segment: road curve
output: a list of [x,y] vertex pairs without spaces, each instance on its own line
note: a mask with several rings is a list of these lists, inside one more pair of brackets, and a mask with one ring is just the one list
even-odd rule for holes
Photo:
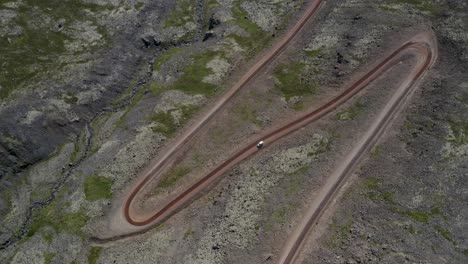
[[435,38],[431,32],[422,34],[405,43],[360,79],[339,95],[315,110],[311,111],[282,127],[258,137],[212,171],[167,203],[159,210],[149,216],[141,216],[132,212],[132,204],[139,193],[150,181],[160,175],[167,167],[171,166],[178,151],[193,138],[200,129],[241,89],[281,52],[300,31],[321,6],[322,2],[318,0],[313,2],[299,21],[291,30],[287,32],[284,38],[279,42],[244,75],[239,82],[232,87],[201,120],[189,129],[158,162],[145,171],[141,179],[130,191],[123,204],[122,212],[125,220],[131,225],[140,228],[124,235],[105,239],[94,238],[94,242],[104,242],[123,238],[140,233],[160,223],[187,204],[203,191],[211,186],[228,170],[243,160],[257,152],[256,144],[260,139],[264,141],[266,147],[275,141],[305,126],[322,117],[345,102],[397,62],[397,57],[407,51],[411,51],[420,56],[418,61],[425,61],[410,74],[411,78],[405,81],[397,92],[398,96],[397,100],[393,98],[384,110],[380,119],[372,126],[371,133],[366,133],[366,139],[346,162],[347,166],[339,168],[340,173],[336,173],[322,190],[319,203],[314,203],[300,227],[288,241],[281,259],[281,263],[290,263],[295,259],[304,239],[314,223],[316,222],[347,176],[365,153],[375,142],[401,106],[404,99],[408,97],[414,89],[415,85],[434,62],[437,52]]
[[[174,207],[176,202],[181,200],[177,198],[166,207],[149,218],[144,220],[136,219],[130,213],[132,203],[139,192],[153,179],[159,175],[166,167],[171,165],[172,160],[180,149],[189,142],[204,125],[240,90],[247,85],[249,81],[253,79],[261,70],[279,55],[304,28],[321,6],[323,2],[322,0],[312,0],[308,6],[300,20],[289,30],[285,34],[280,41],[275,44],[270,51],[265,54],[258,62],[254,64],[246,74],[224,95],[218,100],[213,108],[208,111],[200,121],[195,124],[174,143],[172,148],[167,151],[162,158],[148,169],[141,179],[130,192],[123,205],[124,216],[127,222],[135,226],[144,226],[156,221],[166,214],[169,209]],[[191,193],[194,190],[186,190]]]
[[294,262],[297,258],[304,241],[306,237],[331,202],[337,194],[340,188],[362,158],[369,152],[392,121],[402,109],[405,103],[414,92],[417,86],[416,85],[435,62],[438,56],[437,40],[432,32],[426,32],[415,37],[410,41],[405,43],[398,49],[388,57],[373,70],[357,82],[351,89],[356,85],[362,87],[390,68],[398,62],[400,55],[407,51],[415,54],[417,58],[417,62],[415,66],[401,84],[390,100],[380,113],[369,129],[336,170],[329,177],[324,187],[322,187],[318,195],[307,211],[301,223],[287,241],[279,263],[284,264],[289,264]]
[[[410,75],[411,79],[406,81],[401,87],[406,88],[402,91],[398,90],[398,99],[396,103],[391,101],[393,107],[387,110],[388,106],[384,109],[385,115],[382,120],[376,123],[378,125],[372,135],[368,135],[363,149],[354,155],[349,165],[343,171],[340,183],[344,179],[344,175],[348,173],[363,154],[370,144],[386,125],[394,114],[399,104],[409,93],[416,82],[420,79],[423,74],[432,64],[434,51],[432,49],[434,42],[430,40],[427,36],[433,34],[427,33],[418,36],[410,41],[405,43],[370,71],[342,93],[320,107],[304,115],[276,130],[260,136],[256,139],[252,141],[239,151],[197,182],[192,185],[169,202],[151,216],[141,219],[136,216],[132,215],[130,206],[133,199],[144,186],[143,184],[139,188],[135,188],[127,201],[124,213],[128,222],[136,226],[142,226],[159,223],[165,219],[195,197],[201,192],[211,185],[227,171],[243,160],[259,151],[256,147],[256,144],[260,139],[264,141],[266,146],[283,137],[301,128],[322,117],[346,101],[372,81],[396,63],[400,55],[407,51],[413,51],[417,55],[426,55],[418,59],[426,63],[417,67],[417,72],[413,71]],[[304,230],[309,229],[311,224],[307,223]],[[335,186],[335,191],[339,186]],[[301,237],[306,236],[303,233]]]

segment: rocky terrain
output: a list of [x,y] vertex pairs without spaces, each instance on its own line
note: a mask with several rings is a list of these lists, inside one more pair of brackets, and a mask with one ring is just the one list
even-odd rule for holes
[[[297,20],[308,1],[288,0],[118,0],[14,1],[0,0],[0,59],[0,212],[0,258],[2,263],[276,263],[288,236],[301,219],[303,211],[315,196],[329,174],[350,150],[394,91],[397,81],[415,62],[409,57],[346,105],[319,121],[289,136],[233,169],[212,189],[164,223],[140,235],[127,239],[98,244],[94,238],[112,236],[114,231],[109,228],[115,206],[121,202],[141,171],[152,159],[157,158],[198,118]],[[434,30],[439,42],[439,59],[405,109],[354,175],[308,239],[299,260],[305,263],[465,263],[468,259],[467,193],[468,155],[468,2],[461,0],[328,0],[314,19],[284,53],[242,91],[202,130],[193,147],[184,151],[179,163],[167,172],[160,182],[148,186],[138,210],[151,210],[227,158],[248,138],[319,105],[340,91],[347,82],[365,73],[369,67],[413,35],[423,30]]]

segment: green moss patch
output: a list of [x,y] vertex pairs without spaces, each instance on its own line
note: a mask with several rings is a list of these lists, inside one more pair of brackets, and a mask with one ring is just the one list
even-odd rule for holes
[[112,180],[109,179],[105,177],[99,176],[90,176],[86,178],[84,189],[85,189],[85,195],[87,200],[91,201],[95,201],[101,199],[110,199],[112,196],[111,190],[112,184]]
[[468,122],[450,122],[450,126],[451,132],[450,136],[447,139],[447,141],[452,143],[457,146],[465,145],[468,144]]
[[78,235],[83,237],[84,233],[80,229],[84,227],[88,219],[83,210],[73,213],[65,213],[65,206],[61,206],[55,201],[43,208],[37,215],[32,223],[26,236],[31,237],[44,227],[48,226],[53,228],[58,232],[63,232]]
[[189,228],[185,233],[183,237],[184,240],[188,240],[187,239],[194,236],[195,235],[195,231],[191,228]]
[[209,96],[213,95],[216,91],[218,87],[214,84],[203,82],[203,80],[207,75],[213,74],[213,70],[207,67],[207,64],[218,56],[224,56],[224,53],[219,51],[206,51],[206,52],[193,56],[193,61],[190,65],[186,66],[178,80],[169,88],[178,90],[183,91],[189,94],[201,94]]
[[56,253],[45,252],[43,256],[44,256],[44,264],[51,264],[54,257],[55,257]]
[[245,49],[246,49],[248,54],[252,54],[256,53],[264,48],[267,44],[271,42],[272,38],[273,37],[264,31],[255,23],[249,19],[247,13],[241,6],[242,1],[238,1],[233,7],[232,12],[234,20],[233,23],[237,25],[245,31],[249,35],[247,36],[236,35],[234,34],[229,36],[232,38],[240,45]]
[[320,49],[315,49],[313,50],[304,50],[305,54],[309,57],[313,58],[319,56],[322,52],[322,50]]
[[377,189],[378,186],[381,185],[382,181],[376,178],[370,177],[371,178],[367,178],[364,182],[365,187],[368,189],[373,190]]
[[281,91],[286,100],[290,100],[292,97],[299,96],[303,96],[312,95],[316,93],[317,88],[317,84],[309,79],[304,77],[306,65],[302,63],[294,63],[290,64],[281,64],[276,67],[274,71],[275,83],[275,87]]
[[[160,111],[154,114],[150,118],[151,120],[158,123],[157,125],[152,128],[153,131],[162,134],[166,137],[172,137],[176,131],[178,127],[186,123],[193,115],[199,108],[198,106],[194,105],[183,105],[175,109],[172,109],[166,112],[164,111]],[[172,114],[175,111],[181,111],[180,119],[179,120],[179,124],[176,124],[176,120]]]
[[176,132],[177,126],[175,122],[175,120],[170,110],[167,112],[161,111],[158,112],[152,115],[151,120],[157,122],[158,124],[154,127],[151,129],[155,132],[163,134],[166,137],[170,137]]
[[88,258],[88,263],[91,264],[96,264],[101,252],[102,248],[100,247],[92,247],[89,253]]
[[175,55],[179,53],[179,52],[183,50],[183,48],[173,48],[161,54],[155,61],[153,65],[153,70],[158,71],[159,71],[162,65],[163,65]]
[[451,232],[447,229],[444,228],[439,225],[438,225],[434,227],[440,235],[446,239],[446,240],[451,242],[454,243],[453,236]]
[[401,210],[397,209],[398,212],[409,217],[418,222],[425,223],[426,225],[429,221],[430,217],[440,216],[444,218],[446,218],[445,217],[439,208],[435,208],[430,211],[431,212],[426,212],[414,210]]

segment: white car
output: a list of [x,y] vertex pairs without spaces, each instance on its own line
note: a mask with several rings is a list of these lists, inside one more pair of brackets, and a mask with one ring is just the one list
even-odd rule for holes
[[258,149],[262,148],[264,144],[264,141],[259,141],[257,145],[256,145]]

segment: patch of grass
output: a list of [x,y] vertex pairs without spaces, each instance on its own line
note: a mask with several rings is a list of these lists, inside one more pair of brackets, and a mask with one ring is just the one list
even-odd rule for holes
[[371,177],[366,179],[365,179],[363,183],[364,187],[368,190],[366,193],[367,197],[373,201],[383,201],[389,204],[394,205],[397,203],[392,199],[394,193],[390,191],[387,191],[383,192],[378,190],[379,187],[382,183],[382,181],[376,178]]
[[128,87],[122,92],[121,96],[118,97],[114,99],[111,103],[111,105],[115,108],[119,107],[122,103],[129,99],[130,99],[132,91],[136,86],[137,84],[137,80],[135,79],[133,79],[130,83]]
[[317,83],[311,81],[304,77],[306,65],[302,63],[292,63],[290,64],[281,64],[276,67],[273,73],[275,78],[275,87],[280,90],[287,101],[288,101],[292,98],[290,97],[299,96],[311,95],[315,94],[318,86]]
[[450,122],[450,128],[451,132],[448,138],[447,137],[447,141],[452,143],[457,146],[465,145],[468,144],[468,122],[464,122],[462,121],[460,122]]
[[179,121],[181,125],[186,123],[200,108],[199,106],[195,105],[182,105],[178,107],[181,109],[181,116]]
[[347,110],[339,112],[337,115],[337,116],[340,121],[353,120],[359,115],[362,113],[365,108],[365,105],[359,102],[357,102],[347,109]]
[[85,195],[86,199],[90,201],[95,201],[101,199],[110,199],[112,196],[111,190],[112,184],[112,180],[102,176],[90,176],[86,178],[84,187]]
[[[176,131],[178,127],[186,123],[200,107],[196,105],[180,105],[178,108],[169,110],[168,112],[160,111],[152,115],[150,118],[153,121],[159,123],[159,124],[151,129],[155,132],[163,134],[166,137],[171,137]],[[175,111],[180,111],[181,113],[179,119],[179,124],[176,124],[176,120],[172,114]]]
[[179,27],[183,26],[188,23],[191,22],[195,23],[195,1],[189,0],[179,0],[178,2],[177,0],[176,8],[170,12],[168,16],[164,21],[165,26],[168,27]]
[[207,64],[218,56],[224,57],[224,53],[219,51],[210,51],[212,50],[193,56],[193,61],[190,65],[186,66],[181,75],[178,79],[170,88],[182,91],[189,94],[201,94],[209,96],[213,95],[216,91],[218,87],[214,84],[203,82],[203,79],[207,76],[213,73],[212,69],[207,67]]
[[163,87],[157,82],[150,82],[147,87],[150,89],[154,96],[155,95],[159,95],[168,90]]
[[307,56],[312,58],[315,57],[319,56],[322,52],[322,50],[320,49],[316,49],[312,50],[304,50],[304,51]]
[[377,146],[373,148],[371,152],[371,156],[373,157],[377,157],[379,156],[381,152],[381,147],[379,146]]
[[31,237],[44,227],[48,226],[53,228],[56,232],[63,232],[77,235],[83,237],[84,233],[80,229],[84,227],[88,219],[86,215],[83,210],[73,213],[65,213],[63,206],[61,206],[55,201],[54,201],[42,209],[37,215],[34,220],[31,224],[28,232],[26,238]]
[[162,177],[157,187],[158,188],[166,189],[174,186],[177,182],[179,180],[183,177],[190,173],[192,171],[191,168],[180,166],[179,167],[175,167],[173,168],[167,173]]
[[396,210],[400,213],[408,216],[414,220],[418,222],[419,222],[427,224],[430,218],[436,216],[441,216],[445,218],[445,217],[439,208],[434,208],[429,212],[425,212],[413,210],[401,211],[403,210]]
[[447,229],[444,228],[439,225],[438,224],[435,228],[439,234],[443,237],[448,241],[454,243],[453,236],[451,232]]
[[158,71],[160,70],[162,65],[163,65],[168,61],[174,56],[183,50],[183,48],[173,48],[161,54],[155,61],[153,65],[153,69],[154,71]]
[[89,253],[88,258],[88,263],[91,264],[96,264],[101,252],[102,248],[100,247],[92,247]]
[[44,264],[51,264],[54,257],[55,257],[56,253],[46,252],[45,252],[43,256],[44,256]]
[[255,23],[248,18],[248,14],[241,6],[242,1],[238,1],[233,7],[232,12],[235,24],[242,28],[250,36],[242,36],[233,34],[233,35],[228,36],[232,38],[247,51],[248,54],[252,54],[256,53],[264,48],[267,44],[271,42],[272,38],[268,33],[264,31]]
[[43,231],[45,232],[41,232],[41,234],[45,241],[49,244],[52,242],[53,237],[53,233],[51,232]]
[[165,111],[159,111],[151,116],[151,120],[160,124],[152,128],[153,131],[159,133],[163,134],[166,137],[171,137],[175,132],[177,128],[174,117],[173,116],[171,112],[173,111],[163,112]]

